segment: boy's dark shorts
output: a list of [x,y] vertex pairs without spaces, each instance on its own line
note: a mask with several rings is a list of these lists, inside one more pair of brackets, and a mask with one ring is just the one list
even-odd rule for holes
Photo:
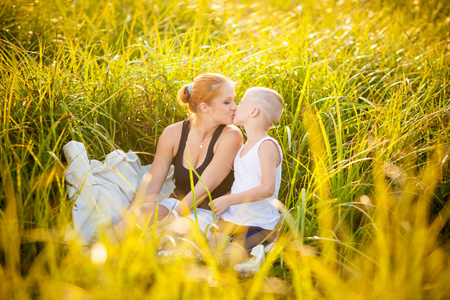
[[254,226],[241,226],[222,220],[217,221],[218,231],[219,232],[229,235],[231,238],[230,242],[236,242],[243,246],[248,252],[254,247],[260,244],[265,246],[273,242],[277,237],[277,229],[271,230],[264,229],[260,227]]

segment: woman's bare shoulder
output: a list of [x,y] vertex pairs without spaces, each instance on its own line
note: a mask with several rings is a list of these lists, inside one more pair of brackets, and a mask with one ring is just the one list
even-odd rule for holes
[[243,142],[243,135],[240,129],[234,125],[226,125],[221,135],[221,140],[224,140],[228,142],[236,141],[242,144]]
[[177,133],[181,134],[183,123],[183,121],[175,123],[169,125],[164,129],[163,133],[172,134],[177,134]]
[[240,136],[242,136],[242,132],[241,131],[237,126],[233,125],[226,125],[223,131],[225,133],[236,134]]
[[166,127],[163,131],[159,139],[159,143],[167,146],[174,147],[176,148],[181,137],[183,122],[177,122]]

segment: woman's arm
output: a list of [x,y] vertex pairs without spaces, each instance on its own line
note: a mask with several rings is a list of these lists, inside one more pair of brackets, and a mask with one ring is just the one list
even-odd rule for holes
[[235,194],[232,194],[220,197],[212,201],[213,210],[215,215],[221,215],[229,206],[244,203],[256,201],[270,197],[274,194],[276,186],[276,169],[281,161],[281,159],[277,145],[270,140],[262,142],[258,151],[258,153],[261,165],[261,184],[258,186],[243,192]]
[[[185,196],[175,210],[176,213],[185,215],[189,214],[194,202],[192,197],[195,196],[195,198],[197,207],[207,196],[207,192],[205,186],[207,187],[210,193],[224,180],[232,169],[235,156],[237,152],[242,145],[243,141],[243,137],[241,131],[237,128],[233,126],[226,126],[215,146],[215,150],[213,158],[209,164],[203,172],[201,176],[202,182],[200,179],[195,186],[193,193],[191,192]],[[193,176],[197,176],[194,173]]]
[[142,184],[138,190],[134,199],[130,205],[134,205],[152,202],[156,202],[156,199],[160,192],[165,181],[174,156],[174,148],[181,135],[181,123],[176,123],[165,128],[159,139],[154,159],[150,171],[144,176]]

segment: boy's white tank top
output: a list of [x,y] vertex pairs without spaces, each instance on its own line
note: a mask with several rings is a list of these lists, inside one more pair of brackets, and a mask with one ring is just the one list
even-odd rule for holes
[[279,150],[281,160],[276,169],[276,181],[274,195],[268,198],[243,204],[231,205],[219,218],[235,224],[247,226],[255,226],[270,230],[275,228],[280,219],[280,215],[276,206],[275,202],[278,196],[281,180],[281,162],[283,158],[281,149],[276,140],[269,136],[265,136],[242,157],[240,155],[244,146],[242,146],[235,157],[234,166],[234,182],[231,189],[231,194],[240,193],[261,185],[261,165],[258,153],[261,143],[267,140],[273,141],[277,146]]

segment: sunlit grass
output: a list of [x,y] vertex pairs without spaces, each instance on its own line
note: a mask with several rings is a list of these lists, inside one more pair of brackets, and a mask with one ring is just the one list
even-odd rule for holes
[[[450,216],[449,185],[450,96],[449,55],[450,8],[444,0],[422,1],[257,1],[87,1],[18,1],[6,0],[0,6],[0,277],[1,299],[123,298],[275,298],[280,295],[290,298],[411,298],[444,299],[450,297],[449,276],[448,220]],[[151,163],[158,138],[165,126],[188,117],[175,101],[178,88],[203,72],[220,72],[236,81],[238,99],[250,86],[265,86],[280,91],[286,102],[284,115],[271,134],[279,141],[284,153],[283,172],[280,200],[285,204],[282,234],[259,273],[248,279],[239,278],[231,269],[219,266],[201,236],[194,236],[201,259],[161,257],[157,255],[159,236],[149,229],[138,231],[119,246],[102,240],[92,252],[64,238],[73,203],[68,198],[64,178],[65,161],[61,149],[70,139],[83,142],[92,158],[101,159],[114,148],[137,150],[143,163]]]

